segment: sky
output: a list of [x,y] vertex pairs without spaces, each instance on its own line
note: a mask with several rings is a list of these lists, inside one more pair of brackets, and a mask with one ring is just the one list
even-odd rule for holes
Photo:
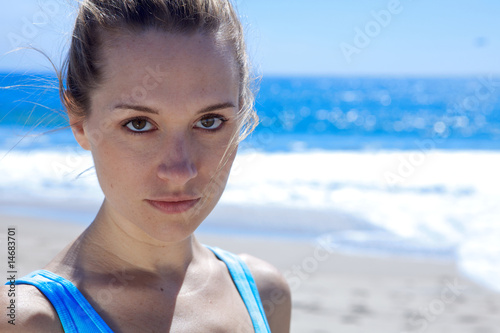
[[[325,0],[234,0],[246,30],[248,47],[253,66],[257,72],[263,75],[317,76],[453,76],[500,75],[500,0]],[[0,71],[37,71],[50,70],[50,63],[34,51],[9,52],[20,46],[30,45],[46,53],[56,64],[60,63],[68,43],[74,10],[71,0],[24,0],[20,1],[2,1],[0,19]]]

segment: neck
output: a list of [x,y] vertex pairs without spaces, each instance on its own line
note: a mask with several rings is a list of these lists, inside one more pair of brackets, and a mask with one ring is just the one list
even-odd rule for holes
[[105,201],[92,224],[83,235],[82,246],[86,249],[84,253],[88,260],[84,260],[84,266],[91,265],[91,270],[127,270],[140,271],[164,279],[170,280],[174,277],[183,278],[188,268],[194,261],[195,253],[200,253],[201,244],[191,235],[184,239],[174,242],[164,242],[154,238],[133,223],[115,215],[107,205]]

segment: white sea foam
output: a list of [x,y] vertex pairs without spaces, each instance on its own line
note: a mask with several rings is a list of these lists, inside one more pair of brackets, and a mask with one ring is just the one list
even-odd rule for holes
[[[242,229],[302,234],[326,238],[339,249],[360,249],[368,251],[423,253],[430,255],[451,254],[469,275],[500,291],[500,249],[498,245],[500,230],[498,223],[500,216],[500,177],[496,174],[500,168],[500,153],[475,151],[429,151],[425,153],[414,151],[347,152],[317,151],[294,153],[268,153],[253,151],[243,151],[238,154],[224,194],[217,209],[226,209],[228,222],[219,221],[220,227],[228,226],[231,220],[239,220],[238,227]],[[81,205],[86,204],[97,208],[103,197],[92,169],[78,176],[93,165],[90,154],[77,150],[68,149],[60,151],[0,152],[4,157],[0,162],[0,204],[16,207],[23,204],[32,205],[36,203]],[[241,212],[253,209],[263,212],[261,224],[253,218],[243,218]],[[357,223],[344,223],[337,216],[348,216]],[[283,214],[287,211],[304,213]]]

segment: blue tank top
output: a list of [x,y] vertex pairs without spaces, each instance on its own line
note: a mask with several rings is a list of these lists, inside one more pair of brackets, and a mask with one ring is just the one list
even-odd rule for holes
[[[112,333],[113,332],[76,287],[73,283],[47,270],[37,270],[17,280],[15,284],[28,284],[36,287],[50,300],[58,315],[65,333],[94,332]],[[271,333],[256,285],[247,265],[237,256],[217,247],[206,246],[221,260],[225,263],[249,313],[256,333]]]

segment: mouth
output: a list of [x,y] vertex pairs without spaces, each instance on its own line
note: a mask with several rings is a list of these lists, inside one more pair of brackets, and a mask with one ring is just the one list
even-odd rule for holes
[[157,209],[166,214],[179,214],[187,211],[194,207],[200,200],[201,198],[191,200],[171,201],[147,200],[146,201],[152,206]]

